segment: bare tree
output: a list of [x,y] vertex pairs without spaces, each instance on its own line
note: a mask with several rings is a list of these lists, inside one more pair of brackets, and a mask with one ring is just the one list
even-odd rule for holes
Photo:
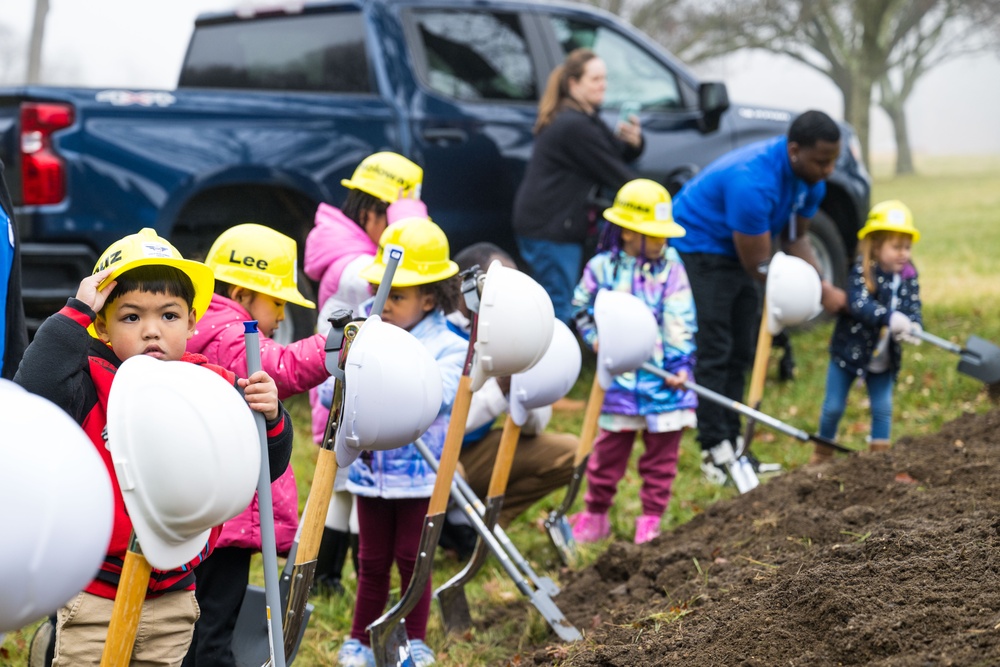
[[49,7],[49,0],[35,0],[35,10],[29,48],[26,77],[27,84],[36,84],[41,82],[41,58],[44,35],[45,23]]
[[[739,49],[761,49],[787,56],[828,76],[843,94],[844,116],[856,129],[866,161],[869,147],[870,109],[876,99],[892,120],[897,144],[897,169],[903,172],[913,170],[904,106],[922,74],[950,59],[995,46],[1000,17],[1000,0],[635,0],[625,3],[625,17],[691,63],[727,55]],[[593,4],[606,5],[615,0],[594,0]]]

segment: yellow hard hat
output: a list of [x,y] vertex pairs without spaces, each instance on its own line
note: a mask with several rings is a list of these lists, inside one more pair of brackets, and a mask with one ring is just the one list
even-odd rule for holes
[[[173,267],[181,271],[191,279],[194,289],[194,297],[191,306],[195,313],[196,319],[200,319],[207,311],[214,289],[214,277],[211,269],[203,263],[191,260],[185,260],[176,248],[165,239],[157,235],[153,228],[144,228],[137,233],[124,237],[107,248],[97,261],[92,273],[96,273],[110,267],[115,267],[110,276],[102,283],[102,287],[126,271],[146,265],[163,265]],[[91,327],[91,335],[96,335]]]
[[911,211],[905,204],[897,200],[889,200],[876,204],[871,210],[864,226],[858,233],[858,238],[863,239],[870,233],[876,231],[886,231],[902,233],[911,235],[913,243],[920,239],[920,232],[915,228]]
[[623,185],[617,194],[612,207],[605,210],[603,214],[607,220],[622,227],[650,237],[663,238],[683,237],[687,232],[672,218],[672,200],[666,188],[654,181],[647,179],[635,179]]
[[380,237],[378,250],[374,262],[359,273],[360,277],[371,283],[380,284],[386,267],[384,251],[391,246],[402,248],[403,256],[395,270],[392,281],[393,287],[403,287],[427,284],[443,280],[457,274],[460,267],[449,257],[449,244],[446,236],[437,224],[426,218],[408,218],[397,222],[387,227]]
[[408,159],[394,152],[378,152],[367,157],[358,165],[351,178],[341,180],[341,184],[347,188],[360,190],[387,203],[393,203],[401,196],[419,199],[423,175],[423,169]]
[[232,227],[220,234],[208,252],[206,263],[213,271],[216,279],[234,285],[242,287],[285,301],[309,308],[315,308],[315,303],[305,298],[297,288],[297,245],[294,239],[271,228],[253,223],[247,223]]

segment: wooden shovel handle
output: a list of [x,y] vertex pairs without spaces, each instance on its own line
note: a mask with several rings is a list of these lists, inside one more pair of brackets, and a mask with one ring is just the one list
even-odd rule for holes
[[142,554],[129,550],[125,557],[109,624],[107,638],[99,667],[127,667],[130,663],[152,567]]
[[575,457],[574,466],[578,466],[588,457],[592,450],[598,427],[598,422],[605,396],[605,389],[600,385],[596,373],[592,383],[591,391],[587,402],[581,430],[580,439]]
[[767,370],[772,344],[772,336],[767,325],[767,303],[765,299],[762,313],[752,374],[746,403],[751,407],[758,408],[763,398]]
[[520,426],[515,423],[509,412],[504,424],[488,490],[488,498],[495,498],[504,495],[506,490],[521,431]]
[[447,430],[434,486],[427,510],[427,517],[445,513],[464,434],[472,397],[471,378],[468,374],[463,374],[460,378],[454,403]]
[[299,542],[296,554],[296,564],[305,564],[317,558],[329,503],[333,493],[333,489],[338,467],[334,449],[320,448],[305,512],[303,516]]

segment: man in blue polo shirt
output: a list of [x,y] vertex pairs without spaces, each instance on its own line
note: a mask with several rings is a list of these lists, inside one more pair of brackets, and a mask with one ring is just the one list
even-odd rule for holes
[[3,177],[4,164],[0,161],[0,377],[12,379],[17,370],[22,355],[27,343],[27,333],[21,291],[21,279],[19,249],[19,240],[15,224],[12,205]]
[[[793,121],[787,135],[743,146],[717,159],[686,184],[674,200],[674,218],[686,229],[686,235],[670,241],[683,257],[698,314],[696,382],[732,399],[742,401],[746,373],[753,360],[759,310],[760,286],[764,283],[773,243],[779,243],[783,251],[819,266],[805,232],[826,192],[825,179],[831,174],[840,151],[840,129],[823,111],[806,111]],[[697,414],[704,473],[710,480],[723,484],[727,474],[715,465],[709,451],[718,446],[736,448],[740,425],[740,415],[713,402],[700,401]],[[822,303],[827,312],[837,312],[846,305],[845,292],[823,280]]]

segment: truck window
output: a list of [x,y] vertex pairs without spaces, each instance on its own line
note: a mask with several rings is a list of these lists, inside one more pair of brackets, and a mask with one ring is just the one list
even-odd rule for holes
[[371,92],[368,63],[364,44],[365,28],[360,12],[335,12],[291,16],[259,17],[254,19],[200,24],[194,32],[179,82],[180,87],[361,93]]
[[625,102],[639,102],[644,109],[651,108],[669,110],[676,110],[684,107],[676,76],[660,62],[639,46],[625,36],[605,26],[557,16],[550,16],[552,26],[565,54],[577,48],[584,47],[592,49],[605,61],[608,72],[608,83],[605,100],[605,107],[616,107]]
[[479,11],[458,11],[431,10],[413,12],[414,22],[424,55],[422,76],[430,88],[452,98],[469,101],[487,100],[534,101],[537,96],[535,72],[518,16],[511,13]]

